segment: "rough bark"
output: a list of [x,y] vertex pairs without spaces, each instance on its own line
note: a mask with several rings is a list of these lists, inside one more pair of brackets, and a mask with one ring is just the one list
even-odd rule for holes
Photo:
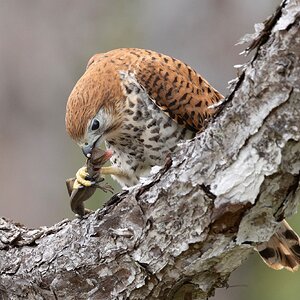
[[213,294],[214,289],[225,285],[229,276],[251,253],[256,243],[267,241],[276,230],[279,221],[295,213],[300,197],[299,179],[300,175],[300,43],[299,24],[300,20],[299,1],[290,0],[283,2],[274,15],[258,28],[257,33],[250,37],[251,44],[248,50],[256,50],[253,59],[242,68],[242,73],[235,82],[219,116],[195,140],[184,143],[160,171],[137,186],[113,197],[105,207],[81,219],[65,220],[49,228],[30,229],[2,218],[0,222],[0,299],[204,299]]

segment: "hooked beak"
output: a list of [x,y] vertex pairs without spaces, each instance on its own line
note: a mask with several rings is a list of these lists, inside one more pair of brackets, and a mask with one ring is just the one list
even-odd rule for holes
[[101,135],[99,138],[95,140],[92,144],[86,143],[83,144],[81,148],[84,155],[88,158],[90,158],[92,154],[92,152],[95,147],[100,146],[99,143],[101,143]]
[[84,144],[82,147],[82,151],[84,155],[88,158],[92,157],[91,156],[92,151],[94,147],[95,143],[91,145],[89,144]]

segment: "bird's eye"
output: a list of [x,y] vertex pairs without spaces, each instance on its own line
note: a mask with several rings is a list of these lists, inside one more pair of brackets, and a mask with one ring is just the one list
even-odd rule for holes
[[95,118],[92,122],[91,130],[92,129],[93,130],[97,130],[99,128],[99,124],[100,125],[98,120],[96,119]]

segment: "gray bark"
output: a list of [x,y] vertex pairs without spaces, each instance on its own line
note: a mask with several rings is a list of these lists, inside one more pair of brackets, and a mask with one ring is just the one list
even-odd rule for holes
[[229,276],[251,253],[256,243],[268,240],[278,227],[278,222],[296,212],[296,207],[300,197],[299,181],[300,177],[300,43],[299,24],[300,20],[299,1],[290,0],[283,2],[271,18],[264,23],[255,34],[246,39],[252,43],[248,50],[255,50],[254,58],[242,68],[241,74],[234,84],[220,114],[195,140],[183,143],[157,174],[145,180],[137,186],[113,197],[105,207],[81,219],[65,220],[49,228],[30,229],[2,218],[0,222],[0,299],[204,299],[212,295],[216,287],[225,286]]

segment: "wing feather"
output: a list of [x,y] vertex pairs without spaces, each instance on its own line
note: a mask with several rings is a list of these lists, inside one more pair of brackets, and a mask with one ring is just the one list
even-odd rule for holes
[[208,107],[221,101],[224,97],[217,91],[203,78],[194,70],[183,62],[165,55],[155,53],[150,51],[151,54],[147,53],[146,59],[142,60],[139,64],[136,73],[137,80],[145,88],[153,102],[178,123],[187,127],[195,131],[201,131],[207,122],[216,112],[215,108]]
[[91,58],[88,64],[88,68],[94,65],[98,67],[101,65],[105,68],[113,66],[116,71],[129,71],[134,73],[139,84],[143,86],[147,92],[151,100],[162,110],[178,123],[189,128],[194,131],[201,131],[204,127],[207,121],[216,113],[217,109],[209,106],[220,102],[224,97],[209,84],[205,79],[189,66],[181,61],[166,55],[161,54],[153,51],[133,48],[124,48],[110,51],[104,54],[98,54]]

